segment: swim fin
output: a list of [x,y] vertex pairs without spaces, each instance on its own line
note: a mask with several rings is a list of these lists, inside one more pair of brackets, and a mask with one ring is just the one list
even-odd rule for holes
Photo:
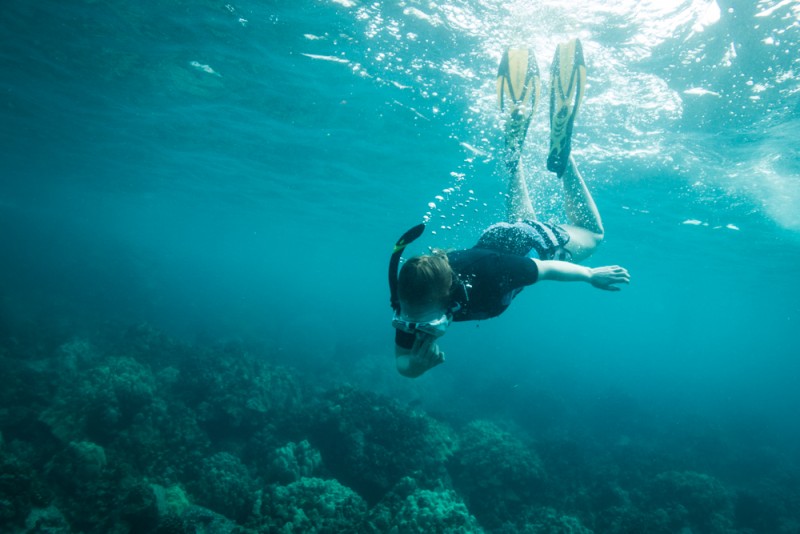
[[541,80],[538,65],[532,49],[509,49],[504,51],[498,70],[497,81],[497,89],[498,101],[501,111],[505,111],[506,107],[510,108],[510,117],[513,122],[509,124],[507,136],[507,144],[513,141],[521,144],[525,137],[529,125],[540,96]]
[[575,118],[578,112],[586,84],[586,69],[580,39],[573,39],[557,46],[551,70],[550,91],[550,148],[547,160],[547,169],[556,173],[559,177],[563,175],[569,160],[571,149],[571,137]]

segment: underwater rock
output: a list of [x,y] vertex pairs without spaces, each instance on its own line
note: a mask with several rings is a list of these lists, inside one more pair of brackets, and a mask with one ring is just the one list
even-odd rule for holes
[[138,481],[130,487],[118,506],[118,512],[120,516],[127,524],[133,532],[151,532],[159,523],[159,513],[158,500],[153,486],[143,481]]
[[247,469],[238,457],[226,452],[221,452],[203,460],[199,468],[199,477],[188,485],[190,493],[196,497],[196,502],[235,521],[245,521],[253,508],[256,486]]
[[52,505],[45,508],[35,508],[30,511],[25,521],[25,533],[67,533],[71,532],[69,524],[64,516],[59,509]]
[[38,477],[35,468],[7,450],[0,449],[0,532],[9,532],[19,528],[35,507],[46,507],[51,499],[43,483]]
[[487,528],[495,528],[506,518],[519,513],[523,503],[530,503],[542,490],[544,483],[544,471],[540,460],[534,449],[524,443],[517,437],[488,421],[479,420],[467,424],[460,434],[460,448],[454,455],[450,463],[450,470],[455,488],[463,495],[470,509]]
[[[208,436],[199,426],[194,412],[181,403],[170,399],[166,400],[158,399],[153,405],[147,416],[138,419],[128,430],[120,433],[112,443],[116,449],[123,452],[126,459],[132,465],[141,466],[142,474],[163,482],[172,483],[177,480],[188,480],[197,477],[197,469],[205,457],[210,456],[212,448]],[[168,479],[161,478],[168,473]]]
[[396,513],[393,519],[396,526],[393,530],[397,532],[454,533],[472,533],[483,532],[476,520],[468,511],[466,506],[453,490],[434,491],[422,489],[418,489],[406,498],[401,507]]
[[0,357],[0,375],[2,382],[0,389],[0,428],[4,439],[7,443],[17,440],[36,443],[36,456],[49,459],[63,444],[51,433],[49,427],[39,421],[39,414],[51,404],[57,384],[64,379],[63,374],[50,366],[48,360],[19,360]]
[[733,505],[731,495],[721,482],[708,475],[691,471],[668,471],[658,475],[647,490],[647,509],[656,510],[663,516],[669,529],[676,531],[683,529],[694,529],[701,532],[725,533],[733,529]]
[[223,441],[233,436],[245,441],[267,426],[277,430],[294,428],[297,424],[305,399],[304,389],[293,374],[284,368],[273,366],[262,360],[242,352],[229,353],[209,351],[199,353],[184,362],[180,371],[181,377],[180,383],[174,388],[180,399],[196,411],[198,422],[207,432],[211,439]]
[[183,489],[178,485],[173,485],[168,487],[164,487],[157,484],[151,484],[156,500],[156,505],[160,516],[175,515],[181,515],[192,505]]
[[125,526],[117,529],[123,531],[163,534],[187,534],[192,533],[227,534],[237,530],[236,524],[230,519],[210,509],[191,503],[182,488],[177,485],[166,487],[156,484],[149,484],[140,480],[131,487],[119,505],[117,511]]
[[[737,526],[748,528],[755,532],[790,532],[790,529],[784,530],[780,529],[781,518],[790,515],[786,511],[781,509],[781,501],[786,498],[785,494],[770,495],[766,494],[760,495],[748,490],[742,490],[736,495],[734,507]],[[800,532],[800,522],[794,528],[795,532]],[[779,488],[775,493],[782,493]],[[800,503],[794,503],[795,507]]]
[[274,532],[303,534],[312,533],[356,532],[363,521],[367,511],[367,506],[363,499],[351,489],[334,480],[305,477],[286,486],[278,485],[269,486],[262,494],[260,502],[256,507],[260,514],[256,526],[259,532]]
[[299,480],[300,478],[313,476],[322,464],[320,452],[313,448],[306,439],[298,443],[290,442],[274,451],[268,472],[268,480],[283,484],[287,484]]
[[492,531],[496,534],[593,534],[594,531],[585,527],[578,518],[564,514],[550,507],[528,507],[518,516],[514,517],[512,521],[506,522],[499,528]]
[[311,443],[320,450],[325,467],[338,479],[355,490],[370,503],[375,503],[404,476],[427,477],[435,481],[447,476],[445,465],[455,446],[455,440],[449,428],[424,414],[413,411],[386,397],[348,387],[342,387],[327,393],[311,430]]
[[184,515],[195,507],[189,500],[181,487],[176,485],[165,488],[157,484],[148,484],[144,482],[137,482],[128,492],[118,509],[120,517],[132,532],[155,532],[159,534],[182,534],[191,532],[189,521],[184,521]]
[[88,437],[94,441],[102,443],[110,441],[121,431],[129,427],[137,417],[143,418],[154,401],[155,394],[155,381],[151,372],[144,366],[132,359],[125,357],[111,357],[95,366],[80,372],[63,383],[57,392],[54,404],[42,414],[41,419],[50,426],[53,433],[65,442]]
[[69,523],[72,531],[81,532],[107,531],[118,519],[115,513],[119,508],[120,501],[125,495],[125,490],[118,478],[120,465],[109,466],[106,456],[105,448],[95,443],[86,441],[72,441],[51,459],[44,469],[55,497],[54,501]]
[[[184,533],[189,534],[231,534],[241,532],[241,529],[232,521],[226,517],[213,511],[200,506],[192,505],[184,511],[180,518],[172,523],[167,523],[159,525],[158,534]],[[179,525],[181,530],[177,531],[171,529],[178,527]]]
[[193,357],[193,350],[187,345],[175,341],[159,329],[146,322],[129,327],[117,342],[116,350],[121,351],[155,370],[170,366]]
[[362,531],[373,533],[405,533],[409,532],[430,533],[467,534],[484,532],[478,522],[469,512],[461,498],[452,489],[427,489],[419,488],[415,480],[409,477],[402,478],[389,494],[370,511],[368,519]]
[[68,371],[75,372],[81,369],[85,369],[89,365],[100,360],[102,356],[96,348],[87,340],[80,338],[73,338],[73,339],[59,346],[56,352],[56,360],[62,368]]
[[76,489],[81,486],[94,484],[100,479],[107,465],[107,461],[104,448],[92,442],[80,441],[71,441],[67,447],[52,459],[47,468],[48,476],[69,491]]

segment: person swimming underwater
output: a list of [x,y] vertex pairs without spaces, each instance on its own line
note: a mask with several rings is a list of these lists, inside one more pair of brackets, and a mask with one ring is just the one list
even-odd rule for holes
[[571,135],[586,84],[586,70],[580,40],[574,39],[558,45],[551,69],[550,88],[550,148],[546,167],[562,179],[568,224],[552,224],[537,220],[522,169],[521,158],[527,133],[540,93],[539,70],[532,50],[508,49],[504,53],[499,67],[497,85],[500,109],[509,112],[506,122],[504,156],[509,178],[507,205],[508,222],[499,222],[488,227],[471,249],[446,252],[438,250],[408,259],[397,273],[402,250],[425,230],[423,225],[412,228],[398,241],[392,256],[389,275],[394,315],[396,368],[402,375],[415,378],[445,361],[437,342],[451,322],[488,319],[500,315],[522,289],[539,281],[582,281],[602,290],[619,291],[619,284],[629,284],[630,276],[626,269],[617,265],[592,268],[576,264],[591,256],[604,239],[604,228],[597,208],[571,154]]

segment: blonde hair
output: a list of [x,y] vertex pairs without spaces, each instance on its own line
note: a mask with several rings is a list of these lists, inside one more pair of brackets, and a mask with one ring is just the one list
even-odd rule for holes
[[405,261],[399,273],[398,280],[398,298],[413,305],[425,305],[431,303],[435,303],[439,305],[447,305],[449,301],[450,291],[453,280],[453,273],[448,260],[446,252],[440,249],[433,249],[431,254],[413,257]]

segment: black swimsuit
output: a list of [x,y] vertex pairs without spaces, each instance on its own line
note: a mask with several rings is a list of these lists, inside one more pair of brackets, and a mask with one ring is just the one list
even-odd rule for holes
[[462,296],[452,303],[455,310],[453,321],[481,320],[497,316],[507,309],[513,299],[523,288],[536,282],[538,277],[538,268],[532,259],[527,257],[501,253],[494,250],[476,247],[471,249],[453,252],[448,255],[449,262],[459,281],[466,286],[466,299]]

